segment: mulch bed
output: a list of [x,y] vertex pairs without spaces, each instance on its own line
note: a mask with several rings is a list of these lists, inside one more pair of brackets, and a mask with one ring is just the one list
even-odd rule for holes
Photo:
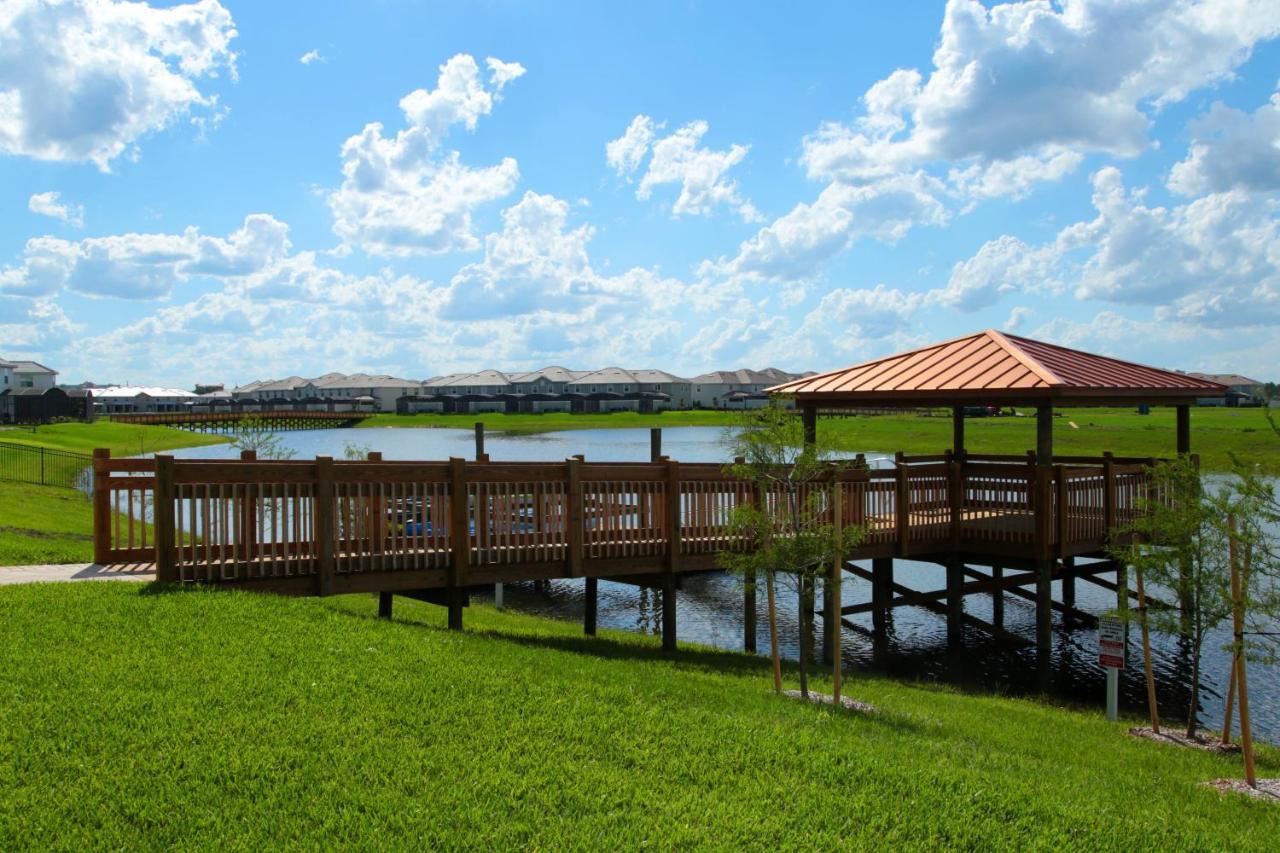
[[1219,738],[1200,735],[1193,739],[1186,738],[1185,732],[1167,729],[1163,729],[1157,734],[1149,727],[1135,727],[1129,729],[1129,735],[1134,736],[1222,754],[1240,753],[1241,748],[1237,743],[1222,744]]
[[[868,704],[854,699],[843,694],[840,698],[840,705],[845,709],[863,713],[874,713],[876,709]],[[825,704],[830,705],[834,704],[834,698],[829,694],[819,693],[811,691],[807,700],[816,704]],[[785,690],[783,694],[790,698],[803,699],[802,694],[797,690]]]
[[1233,792],[1250,796],[1280,806],[1280,779],[1257,779],[1257,788],[1250,788],[1243,779],[1220,779],[1202,783],[1217,790],[1227,792]]

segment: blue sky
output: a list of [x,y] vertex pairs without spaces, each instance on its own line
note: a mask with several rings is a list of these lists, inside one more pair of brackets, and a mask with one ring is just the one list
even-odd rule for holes
[[889,4],[599,4],[243,3],[227,0],[186,4],[0,1],[0,357],[33,357],[63,371],[63,379],[180,384],[367,369],[418,378],[478,367],[660,367],[688,374],[740,366],[824,369],[989,326],[1168,367],[1280,377],[1280,2],[1252,0],[912,4],[909,16]]

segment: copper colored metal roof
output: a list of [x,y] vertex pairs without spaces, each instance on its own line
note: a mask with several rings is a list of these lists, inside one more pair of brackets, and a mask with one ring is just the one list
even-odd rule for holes
[[954,402],[1012,403],[1037,401],[1088,404],[1107,402],[1187,402],[1199,397],[1223,396],[1228,389],[1223,385],[1185,374],[1140,365],[990,330],[776,386],[769,392],[794,395],[798,402],[862,405],[872,402],[906,404]]

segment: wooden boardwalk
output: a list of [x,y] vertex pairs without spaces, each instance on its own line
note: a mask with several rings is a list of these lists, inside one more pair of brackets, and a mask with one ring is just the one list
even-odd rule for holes
[[[95,560],[102,565],[154,560],[161,581],[221,585],[300,595],[370,592],[419,594],[449,605],[459,624],[466,589],[500,583],[563,578],[616,579],[674,590],[682,573],[717,570],[719,553],[748,546],[730,532],[732,510],[742,502],[778,502],[782,495],[756,493],[717,464],[587,462],[575,457],[562,463],[432,462],[346,461],[321,458],[307,461],[121,459],[95,453]],[[1131,519],[1151,485],[1148,460],[1079,457],[1054,466],[1031,465],[1025,457],[972,456],[963,462],[947,456],[899,458],[894,469],[837,468],[815,489],[841,489],[842,524],[864,526],[867,537],[845,559],[872,561],[873,569],[847,568],[873,581],[875,610],[909,605],[942,608],[957,625],[965,618],[959,603],[966,594],[1016,589],[1046,610],[1072,604],[1045,600],[1050,581],[1081,575],[1075,557],[1104,557],[1108,533]],[[893,591],[893,558],[931,561],[947,567],[947,587],[936,592]],[[973,578],[971,565],[990,566],[993,572]],[[1117,567],[1102,563],[1086,580]],[[1022,571],[997,578],[996,567]]]
[[164,425],[197,431],[214,432],[233,428],[242,421],[249,420],[260,422],[274,430],[324,429],[355,425],[374,413],[349,411],[317,411],[282,409],[272,410],[197,411],[111,414],[109,419],[118,423],[153,425]]

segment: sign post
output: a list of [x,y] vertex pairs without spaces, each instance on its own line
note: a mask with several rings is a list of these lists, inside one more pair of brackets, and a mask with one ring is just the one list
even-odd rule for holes
[[1107,720],[1115,722],[1118,718],[1118,691],[1119,671],[1125,667],[1126,647],[1126,635],[1124,621],[1116,616],[1102,616],[1099,621],[1099,651],[1098,664],[1106,669],[1106,706]]

